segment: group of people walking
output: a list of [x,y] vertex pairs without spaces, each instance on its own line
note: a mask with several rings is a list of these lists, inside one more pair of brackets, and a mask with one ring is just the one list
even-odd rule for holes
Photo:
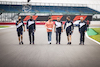
[[[71,36],[74,30],[74,26],[72,20],[71,22],[71,18],[69,15],[67,18],[66,16],[66,21],[64,25],[63,24],[59,17],[57,17],[57,22],[56,20],[55,25],[52,21],[52,17],[49,17],[47,22],[45,23],[45,27],[47,31],[48,43],[49,44],[51,44],[52,35],[52,31],[54,27],[54,31],[56,34],[56,44],[60,44],[61,40],[61,34],[63,31],[67,31],[66,32],[68,43],[67,44],[71,45]],[[35,21],[31,15],[29,21],[28,19],[26,25],[28,33],[29,33],[29,38],[30,44],[33,43],[34,45],[34,34],[36,30],[36,26]],[[85,33],[87,30],[87,25],[85,21],[84,22],[83,17],[81,17],[80,20],[78,27],[79,29],[80,37],[80,41],[79,45],[84,45]],[[18,20],[16,23],[17,31],[19,42],[19,44],[24,44],[23,41],[23,26],[24,28],[24,33],[25,31],[25,26],[22,20],[21,19],[21,15],[20,17],[19,15]],[[21,37],[21,41],[20,39]]]

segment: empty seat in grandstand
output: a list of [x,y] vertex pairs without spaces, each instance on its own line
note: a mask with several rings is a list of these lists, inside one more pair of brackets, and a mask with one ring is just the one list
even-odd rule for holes
[[79,11],[73,7],[62,7],[62,9],[68,11],[70,13],[80,13],[80,11]]
[[19,9],[23,9],[22,8],[21,6],[13,5],[0,5],[0,9],[4,10],[4,12],[17,12],[21,10]]
[[50,11],[51,10],[55,12],[67,12],[58,6],[53,6],[55,7],[50,7]]
[[[92,14],[96,13],[100,13],[100,12],[95,10],[88,7],[82,7],[68,6],[36,6],[32,5],[34,6],[31,5],[32,9],[31,7],[30,12],[36,13],[37,12],[43,12],[41,13],[45,12],[48,13],[52,12],[59,13],[65,13],[78,14],[82,13],[89,14],[89,13]],[[21,12],[25,12],[29,9],[27,8],[23,8],[23,5],[11,5],[1,4],[0,7],[0,11],[1,9],[0,13],[5,12],[15,12],[20,13]]]
[[50,10],[45,7],[41,6],[33,6],[32,9],[35,10],[39,11],[40,12],[50,12]]

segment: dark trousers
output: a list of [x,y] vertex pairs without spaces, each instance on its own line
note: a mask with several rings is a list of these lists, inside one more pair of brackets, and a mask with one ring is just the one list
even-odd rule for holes
[[80,32],[80,43],[84,42],[82,43],[84,43],[85,37],[85,32]]
[[56,41],[58,44],[58,39],[60,44],[61,37],[61,33],[57,32],[56,33]]
[[56,28],[56,42],[58,43],[59,42],[60,44],[61,36],[61,28]]
[[[31,38],[32,40],[33,38],[33,42],[34,44],[34,31],[29,31],[29,39],[31,44]],[[31,37],[32,35],[32,38]]]

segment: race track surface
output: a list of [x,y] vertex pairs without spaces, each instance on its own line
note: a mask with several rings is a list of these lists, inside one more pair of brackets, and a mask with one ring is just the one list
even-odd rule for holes
[[99,45],[85,37],[85,45],[79,45],[79,39],[80,33],[79,35],[78,29],[79,28],[75,27],[74,32],[72,36],[72,45],[67,45],[67,37],[65,32],[62,33],[61,38],[61,44],[54,44],[56,43],[56,39],[55,36],[56,36],[54,32],[52,34],[52,44],[50,45],[48,45],[47,39],[47,35],[46,30],[44,26],[45,25],[37,25],[36,27],[37,29],[35,33],[35,45],[30,45],[29,42],[28,32],[26,30],[23,34],[23,37],[24,45],[19,45],[18,43],[18,39],[15,25],[13,28],[5,29],[0,29],[0,67],[100,67],[100,45]]

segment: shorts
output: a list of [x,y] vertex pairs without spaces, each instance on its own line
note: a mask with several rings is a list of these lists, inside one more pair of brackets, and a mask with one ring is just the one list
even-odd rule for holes
[[23,34],[23,32],[22,31],[17,31],[18,37],[21,37],[19,36]]
[[68,36],[72,34],[72,31],[66,31],[66,35]]

